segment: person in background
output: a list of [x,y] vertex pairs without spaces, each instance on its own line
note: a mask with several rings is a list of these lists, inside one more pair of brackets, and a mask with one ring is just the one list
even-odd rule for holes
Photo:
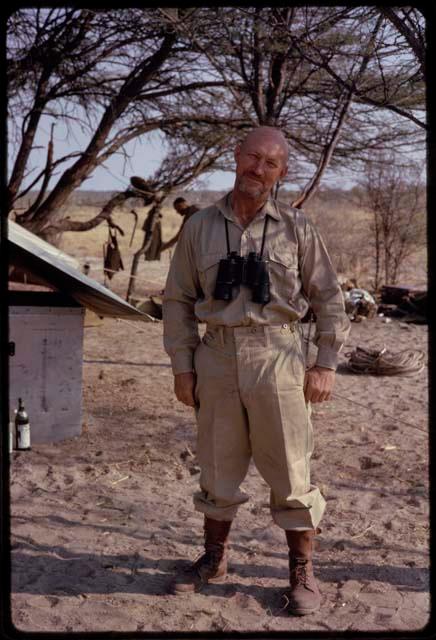
[[185,198],[181,197],[177,197],[173,202],[173,206],[176,211],[183,217],[182,225],[180,231],[186,223],[189,218],[200,209],[195,205],[189,205]]
[[174,246],[177,242],[179,238],[183,228],[188,219],[195,213],[200,209],[195,205],[189,205],[185,198],[181,197],[177,197],[173,202],[173,206],[176,211],[183,217],[182,223],[176,234],[172,238],[166,242],[162,243],[161,247],[161,251],[167,250]]

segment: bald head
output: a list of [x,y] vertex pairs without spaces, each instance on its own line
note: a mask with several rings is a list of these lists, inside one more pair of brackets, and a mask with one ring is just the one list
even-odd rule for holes
[[236,173],[234,191],[237,197],[259,202],[266,200],[275,184],[284,178],[287,172],[288,146],[283,134],[278,128],[267,126],[260,126],[250,132],[241,143],[235,148]]
[[281,130],[275,127],[269,126],[259,126],[249,132],[240,145],[241,151],[248,146],[255,145],[263,139],[271,144],[276,144],[280,150],[280,155],[282,155],[284,164],[286,165],[289,157],[289,148],[285,137]]

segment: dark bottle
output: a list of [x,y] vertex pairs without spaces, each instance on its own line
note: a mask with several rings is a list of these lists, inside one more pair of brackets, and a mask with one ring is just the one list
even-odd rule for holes
[[29,418],[24,406],[23,402],[21,398],[19,398],[19,406],[15,418],[16,444],[16,450],[31,450],[30,437],[30,427]]

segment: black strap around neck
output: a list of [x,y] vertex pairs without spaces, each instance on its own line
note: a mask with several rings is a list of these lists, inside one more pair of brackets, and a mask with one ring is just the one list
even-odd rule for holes
[[[268,218],[267,214],[265,214],[264,227],[263,226],[262,240],[260,253],[260,257],[262,260],[264,248],[265,243]],[[228,220],[226,217],[224,218],[225,224],[226,239],[227,249],[227,254],[230,254],[230,244],[229,237]]]
[[227,254],[230,254],[230,248],[229,237],[228,222],[227,218],[224,218],[225,222],[226,239],[227,247]]
[[262,239],[261,249],[260,253],[260,257],[262,260],[264,248],[266,236],[266,232],[268,220],[268,218],[267,214],[265,214],[265,218],[263,230]]

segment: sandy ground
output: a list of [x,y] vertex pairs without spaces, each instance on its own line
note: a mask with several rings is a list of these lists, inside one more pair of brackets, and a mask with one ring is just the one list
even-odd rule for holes
[[[346,354],[358,345],[375,348],[384,346],[396,353],[408,348],[427,350],[427,327],[377,318],[354,324],[339,367],[334,401],[314,406],[315,449],[311,474],[328,502],[317,544],[315,567],[322,593],[321,611],[302,618],[287,615],[282,594],[287,584],[287,556],[283,532],[273,524],[268,511],[268,488],[252,465],[242,488],[252,497],[240,510],[231,534],[230,572],[226,583],[205,588],[201,593],[179,597],[166,594],[172,574],[201,552],[202,516],[193,509],[191,496],[198,482],[195,448],[196,429],[192,410],[178,403],[173,395],[170,363],[162,347],[162,325],[109,320],[85,330],[83,435],[57,444],[34,445],[31,452],[13,452],[11,466],[12,534],[12,620],[23,631],[244,631],[390,631],[422,629],[429,617],[428,395],[427,370],[412,377],[379,377],[349,373]],[[141,265],[150,286],[162,287],[168,265],[167,260]],[[116,275],[112,287],[125,291],[127,274]]]

